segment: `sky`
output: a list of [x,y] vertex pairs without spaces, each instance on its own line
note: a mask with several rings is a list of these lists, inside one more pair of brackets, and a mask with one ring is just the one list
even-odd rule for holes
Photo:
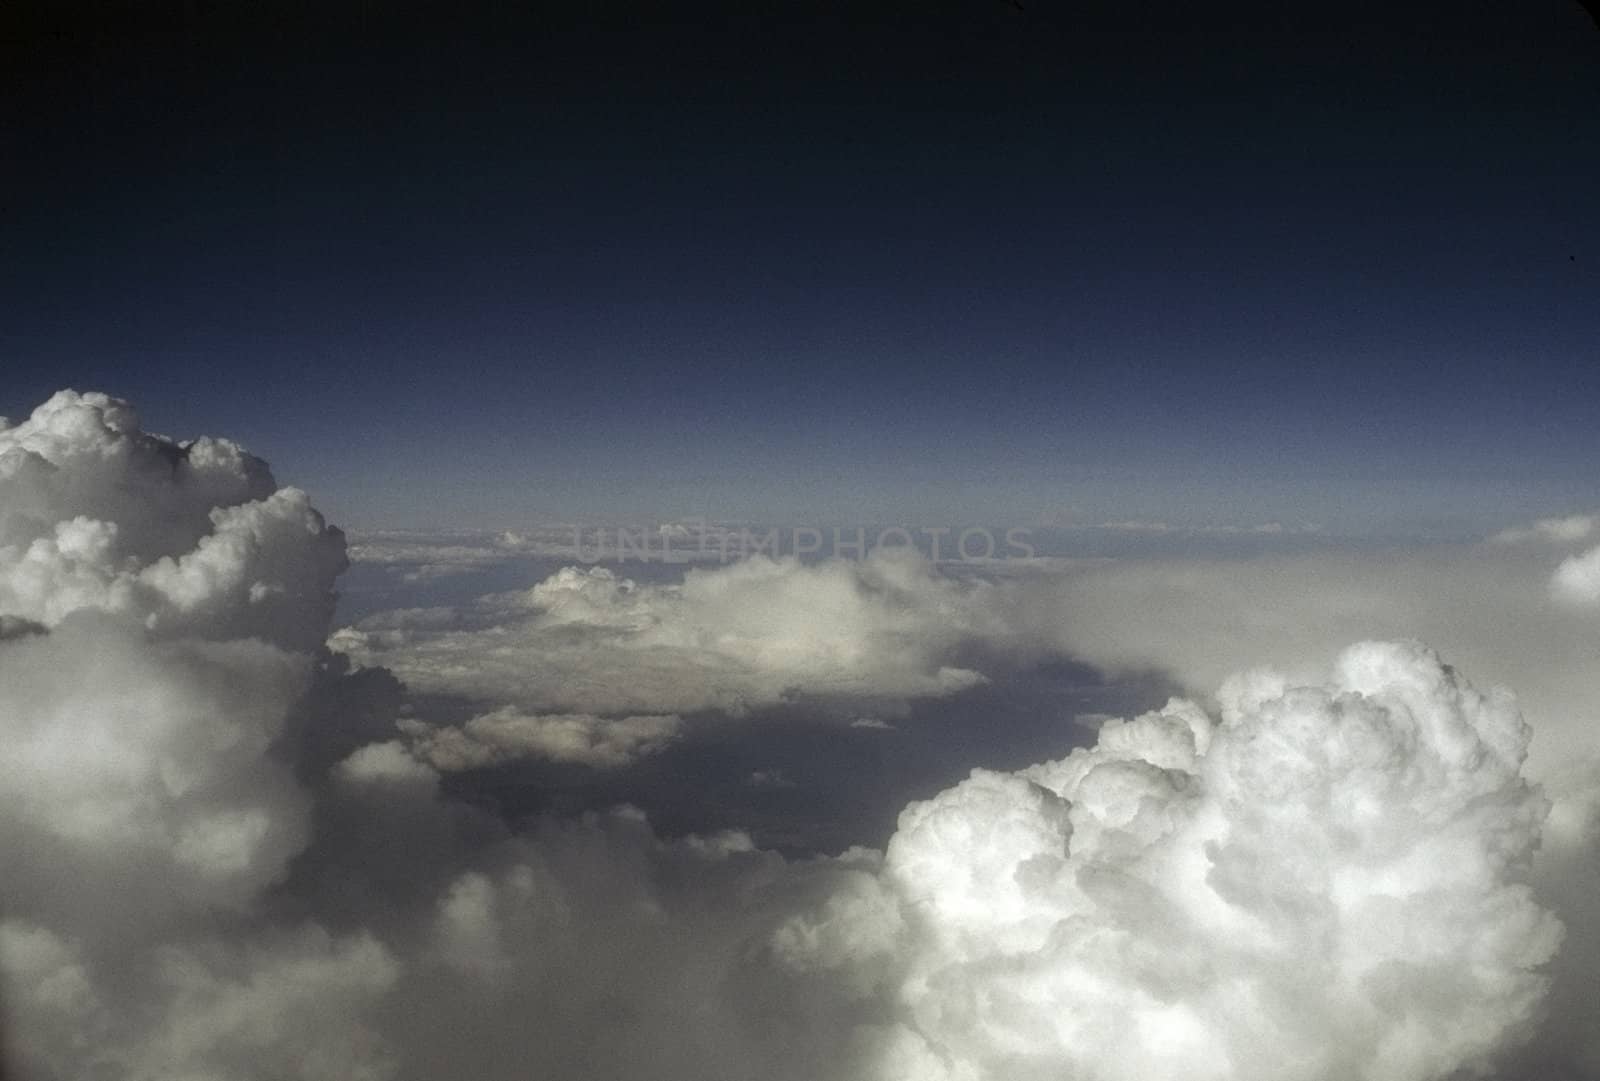
[[1080,522],[1164,518],[1196,526],[1310,522],[1345,535],[1466,535],[1594,500],[1598,230],[1589,196],[1600,153],[1596,34],[1577,3],[1187,6],[970,3],[540,8],[517,14],[429,5],[381,15],[346,5],[268,5],[251,13],[178,4],[88,12],[49,4],[12,6],[7,19],[0,415],[21,416],[57,387],[106,390],[142,404],[158,432],[226,431],[266,456],[346,524],[368,527],[686,518],[791,522]]
[[0,17],[0,1074],[10,1081],[752,1081],[1600,1081],[1600,439],[1596,219],[1600,18],[1556,0],[1301,5],[881,2],[615,5],[5,4]]

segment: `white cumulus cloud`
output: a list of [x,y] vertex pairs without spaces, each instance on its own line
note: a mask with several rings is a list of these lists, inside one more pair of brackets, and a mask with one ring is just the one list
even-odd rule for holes
[[18,425],[0,426],[0,734],[7,752],[0,773],[0,864],[0,967],[6,978],[7,1048],[21,1077],[377,1077],[353,1060],[354,1013],[335,1006],[379,989],[391,975],[372,941],[336,942],[312,922],[286,936],[257,922],[260,901],[310,839],[313,801],[277,748],[288,716],[307,690],[334,601],[332,582],[345,564],[343,542],[296,489],[278,488],[265,464],[224,439],[179,443],[142,431],[131,407],[104,395],[61,392]]
[[889,548],[862,562],[838,561],[817,565],[758,557],[720,568],[690,570],[680,585],[639,584],[603,567],[565,569],[525,592],[485,598],[476,608],[387,613],[333,634],[329,644],[367,664],[382,664],[421,691],[452,694],[528,713],[574,713],[594,715],[684,713],[712,708],[736,712],[798,696],[895,700],[948,694],[983,682],[983,675],[953,660],[955,648],[970,637],[1001,633],[987,602],[992,586],[948,579],[915,554]]
[[1567,558],[1558,567],[1551,580],[1551,590],[1556,599],[1565,603],[1578,606],[1592,606],[1600,604],[1600,545],[1584,553]]
[[783,957],[892,973],[874,992],[894,1021],[875,1030],[863,1077],[992,1080],[1065,1076],[1107,1081],[1183,1076],[1231,1081],[1439,1078],[1486,1065],[1495,1053],[1529,1035],[1547,982],[1539,970],[1560,943],[1560,925],[1518,881],[1537,842],[1546,804],[1519,773],[1528,731],[1509,696],[1480,693],[1417,645],[1368,643],[1345,651],[1328,683],[1301,687],[1262,673],[1229,684],[1220,720],[1178,700],[1160,712],[1104,726],[1097,746],[1015,774],[984,772],[904,812],[876,884],[793,921],[776,939]]

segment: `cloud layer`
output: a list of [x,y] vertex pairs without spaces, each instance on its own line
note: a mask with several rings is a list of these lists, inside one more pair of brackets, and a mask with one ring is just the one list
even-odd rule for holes
[[853,703],[856,716],[878,709],[894,711],[909,699],[949,695],[984,683],[985,675],[956,661],[958,649],[968,642],[1005,637],[990,583],[952,581],[914,553],[889,548],[862,562],[835,561],[818,565],[759,557],[715,569],[691,569],[679,584],[642,584],[603,567],[565,568],[526,591],[485,597],[471,607],[404,610],[377,615],[333,634],[328,644],[365,665],[384,665],[419,693],[448,696],[469,703],[477,715],[460,728],[412,727],[420,753],[447,770],[524,755],[613,766],[660,749],[677,734],[681,714],[712,710],[735,714],[798,700]]
[[[1022,1081],[1040,1077],[1422,1081],[1522,1062],[1580,1069],[1593,1016],[1590,955],[1562,939],[1551,905],[1586,930],[1594,822],[1579,799],[1548,800],[1522,773],[1530,732],[1507,692],[1479,691],[1422,645],[1372,642],[1342,651],[1331,673],[1307,673],[1322,638],[1374,620],[1380,595],[1306,573],[1306,565],[1107,569],[1041,565],[995,580],[949,578],[909,552],[814,565],[760,558],[654,585],[578,568],[471,606],[388,613],[328,638],[344,538],[258,460],[224,439],[176,442],[144,432],[126,403],[66,391],[0,435],[0,796],[0,986],[12,1072],[23,1078],[239,1079],[760,1078],[800,1081]],[[907,807],[885,849],[784,857],[738,830],[664,838],[632,807],[510,822],[485,809],[461,775],[536,758],[602,772],[695,738],[690,714],[839,701],[839,725],[1004,678],[1005,662],[1080,653],[1110,666],[1160,662],[1215,700],[1180,700],[1129,721],[1100,718],[1097,744],[1018,772],[985,771]],[[1487,546],[1528,571],[1487,585],[1538,609],[1538,643],[1593,619],[1550,604],[1547,563],[1515,543]],[[1458,583],[1406,615],[1443,620],[1485,600],[1444,570],[1405,589]],[[779,801],[797,789],[784,773],[738,765],[740,785]],[[1534,1058],[1513,1059],[1547,1005],[1553,1017]],[[1222,678],[1242,660],[1282,658],[1288,667]],[[859,735],[891,755],[900,730]],[[1533,860],[1542,832],[1562,860]]]

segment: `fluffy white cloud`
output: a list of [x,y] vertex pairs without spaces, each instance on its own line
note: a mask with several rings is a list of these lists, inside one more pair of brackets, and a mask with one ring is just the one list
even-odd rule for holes
[[333,579],[343,565],[342,541],[294,489],[275,489],[266,465],[226,441],[204,439],[183,445],[141,432],[131,408],[103,395],[61,392],[19,425],[0,429],[0,608],[10,632],[0,636],[0,722],[8,752],[0,792],[8,811],[0,839],[7,852],[9,908],[39,916],[93,909],[101,891],[117,891],[143,916],[202,905],[241,904],[278,875],[304,840],[309,801],[294,782],[289,765],[267,757],[289,710],[307,686],[312,664],[300,650],[315,646],[331,612]]
[[266,464],[227,440],[202,438],[183,444],[141,431],[138,416],[129,404],[102,394],[60,391],[25,420],[13,426],[0,419],[0,483],[5,484],[6,500],[0,507],[0,543],[10,546],[51,535],[58,523],[81,517],[115,523],[123,550],[143,564],[164,555],[188,551],[209,529],[209,514],[215,507],[239,505],[270,496],[277,487]]
[[142,908],[242,900],[278,875],[303,840],[308,802],[285,765],[266,757],[287,713],[309,683],[310,659],[299,651],[316,646],[331,611],[333,579],[344,565],[341,535],[327,528],[297,489],[276,489],[266,465],[227,441],[207,439],[181,444],[142,432],[130,407],[105,395],[61,392],[19,425],[0,428],[0,609],[12,631],[0,637],[0,719],[9,755],[0,782],[14,906],[35,907],[46,902],[31,895],[70,869],[80,889],[120,888]]
[[895,700],[948,694],[984,681],[981,674],[952,660],[957,647],[971,638],[1005,633],[988,603],[991,585],[947,579],[914,553],[888,548],[861,562],[838,561],[817,565],[759,557],[721,568],[690,570],[680,585],[642,585],[604,568],[567,568],[523,593],[485,598],[475,609],[393,612],[336,633],[329,644],[365,663],[386,665],[417,690],[457,695],[530,714],[560,711],[601,716],[719,709],[736,712],[798,696]]
[[1600,604],[1600,545],[1585,553],[1567,558],[1558,567],[1551,580],[1551,590],[1556,599],[1565,603],[1580,606],[1592,606]]
[[[1548,544],[1487,544],[1360,552],[1329,551],[1251,560],[1159,560],[1016,568],[1015,620],[1035,627],[1034,635],[1107,671],[1161,669],[1200,695],[1219,685],[1244,657],[1279,668],[1299,680],[1314,680],[1321,658],[1348,641],[1370,635],[1422,638],[1486,683],[1513,687],[1533,731],[1527,772],[1554,802],[1533,870],[1541,898],[1567,925],[1571,936],[1554,966],[1550,1024],[1539,1054],[1518,1066],[1519,1076],[1600,1077],[1600,1021],[1591,990],[1600,959],[1586,944],[1600,940],[1600,706],[1600,667],[1593,662],[1600,643],[1592,616],[1582,605],[1552,603]],[[1542,540],[1568,544],[1577,527],[1565,527],[1563,539],[1540,534]]]
[[277,488],[266,465],[227,440],[201,439],[182,444],[142,432],[131,407],[102,395],[62,391],[15,427],[0,427],[0,611],[50,626],[75,610],[96,609],[131,616],[159,634],[216,638],[260,637],[292,649],[315,647],[333,611],[332,582],[346,565],[342,535],[327,527],[299,489]]
[[292,703],[305,687],[309,661],[262,642],[150,641],[139,627],[85,612],[44,633],[0,644],[0,722],[7,748],[6,767],[0,771],[0,800],[8,810],[0,839],[7,856],[10,904],[35,909],[101,904],[101,891],[119,892],[145,916],[173,906],[240,902],[277,877],[304,839],[309,801],[295,784],[288,766],[265,757]]
[[[287,717],[307,690],[333,605],[332,583],[344,564],[343,543],[296,489],[278,489],[265,465],[228,441],[204,439],[182,444],[143,432],[128,405],[102,395],[62,392],[17,426],[0,425],[0,730],[7,752],[0,778],[0,860],[7,870],[0,884],[0,964],[7,978],[8,1048],[24,1076],[138,1078],[284,1076],[331,1053],[351,1037],[345,1026],[321,1021],[327,1040],[307,1039],[307,1020],[329,1005],[324,990],[351,956],[370,970],[371,950],[311,960],[258,942],[256,908],[309,838],[313,801],[278,748]],[[202,930],[232,923],[238,935],[205,946]],[[333,1066],[300,1076],[360,1076]]]
[[[815,917],[798,917],[776,937],[778,953],[796,963],[844,968],[891,1010],[897,1027],[874,1032],[878,1050],[862,1075],[883,1079],[1079,1077],[1096,1081],[1182,1076],[1232,1081],[1438,1078],[1485,1066],[1495,1052],[1529,1035],[1546,982],[1538,970],[1558,948],[1560,926],[1517,881],[1535,847],[1546,804],[1519,774],[1528,730],[1507,695],[1480,695],[1426,649],[1368,643],[1345,652],[1328,684],[1299,687],[1264,672],[1230,682],[1219,722],[1188,703],[1103,728],[1097,746],[1014,775],[985,772],[905,811],[877,882],[834,897]],[[892,972],[880,987],[861,975]]]

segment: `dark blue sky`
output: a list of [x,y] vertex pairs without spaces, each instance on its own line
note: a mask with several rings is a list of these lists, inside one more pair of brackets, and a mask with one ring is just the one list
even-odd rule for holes
[[1136,517],[1213,524],[1312,520],[1349,533],[1465,529],[1600,503],[1600,30],[1572,0],[1343,6],[971,3],[664,5],[532,5],[509,17],[462,4],[396,9],[266,4],[247,14],[160,3],[65,16],[55,4],[11,6],[5,18],[4,192],[0,207],[0,413],[16,417],[56,387],[103,388],[133,399],[155,429],[239,437],[341,520],[358,525],[509,525],[540,518],[718,517],[826,521],[1086,521]]

